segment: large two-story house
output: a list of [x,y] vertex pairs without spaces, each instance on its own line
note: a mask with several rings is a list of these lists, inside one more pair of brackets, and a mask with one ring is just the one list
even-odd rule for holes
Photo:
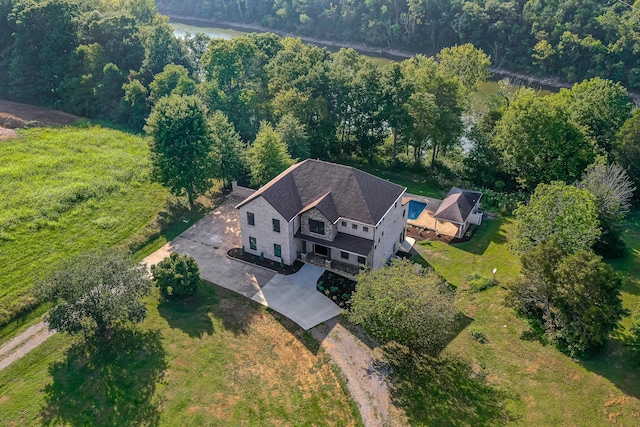
[[322,161],[309,159],[292,166],[236,206],[239,211],[243,246],[247,252],[290,265],[297,259],[305,261],[311,256],[369,268],[381,267],[394,255],[405,238],[406,222],[406,207],[401,201],[407,189],[354,168]]

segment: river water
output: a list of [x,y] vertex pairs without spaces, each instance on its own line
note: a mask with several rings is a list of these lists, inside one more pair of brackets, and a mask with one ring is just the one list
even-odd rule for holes
[[[183,38],[187,33],[194,35],[197,33],[203,33],[212,38],[230,39],[248,34],[248,32],[227,28],[200,26],[189,24],[171,19],[170,24],[174,29],[174,34],[178,37]],[[482,99],[488,99],[491,95],[496,95],[499,87],[497,81],[491,80],[481,84],[478,90],[478,96]],[[393,60],[388,58],[366,54],[362,54],[370,59],[376,64],[383,65]],[[540,96],[544,96],[553,92],[539,87],[531,86],[538,91]]]

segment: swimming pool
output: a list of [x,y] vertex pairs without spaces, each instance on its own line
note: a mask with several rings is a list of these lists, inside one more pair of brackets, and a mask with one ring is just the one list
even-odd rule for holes
[[416,220],[420,215],[424,209],[427,205],[427,203],[418,201],[416,200],[410,200],[409,203],[408,209],[408,213],[407,215],[409,220]]

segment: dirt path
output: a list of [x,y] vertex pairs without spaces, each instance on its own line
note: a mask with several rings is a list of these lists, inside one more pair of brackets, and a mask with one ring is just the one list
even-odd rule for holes
[[30,327],[14,338],[9,342],[1,347],[0,348],[0,371],[15,361],[20,359],[55,333],[55,331],[50,331],[47,324],[45,322],[41,322]]
[[22,128],[28,126],[55,126],[68,125],[73,123],[80,119],[80,117],[60,111],[38,106],[14,102],[0,99],[0,127],[11,129]]
[[386,379],[386,373],[376,367],[381,365],[378,350],[370,348],[352,333],[342,326],[339,319],[334,318],[310,330],[311,335],[320,342],[325,351],[330,355],[332,362],[338,366],[347,380],[347,385],[351,395],[358,405],[363,422],[365,426],[402,426],[407,425],[407,421],[401,412],[392,404]]

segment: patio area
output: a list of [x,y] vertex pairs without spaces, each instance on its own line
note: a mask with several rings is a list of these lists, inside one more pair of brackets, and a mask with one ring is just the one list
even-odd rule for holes
[[413,226],[431,230],[437,229],[438,234],[455,237],[459,230],[459,226],[455,224],[448,222],[436,220],[434,216],[438,208],[442,202],[442,200],[424,196],[422,196],[406,193],[403,199],[403,203],[414,200],[426,203],[426,207],[422,211],[416,219],[408,219],[406,224]]

